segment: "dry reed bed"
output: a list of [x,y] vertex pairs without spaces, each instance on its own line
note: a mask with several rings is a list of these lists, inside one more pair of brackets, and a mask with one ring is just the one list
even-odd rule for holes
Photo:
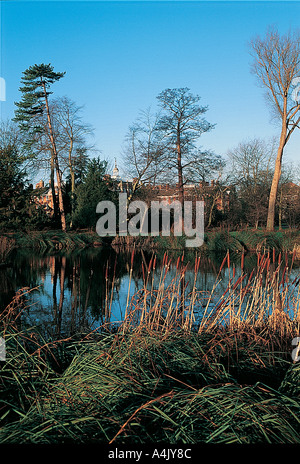
[[[210,295],[204,295],[196,286],[200,262],[198,257],[195,261],[195,279],[188,287],[186,269],[181,258],[176,262],[176,276],[168,280],[170,261],[166,253],[158,283],[155,279],[155,256],[144,269],[144,286],[131,300],[129,288],[125,318],[114,333],[110,332],[109,314],[113,283],[107,290],[106,324],[102,332],[91,333],[79,340],[71,339],[47,342],[33,330],[22,330],[20,319],[26,289],[21,292],[2,315],[1,320],[7,345],[7,360],[2,365],[1,381],[0,438],[1,443],[130,443],[299,443],[300,429],[300,367],[291,360],[291,340],[299,334],[299,278],[292,280],[286,258],[257,254],[257,269],[250,275],[244,274],[242,256],[241,273],[237,275],[230,265],[230,255],[225,255],[215,287]],[[226,291],[216,299],[214,293],[225,267],[231,273]]]

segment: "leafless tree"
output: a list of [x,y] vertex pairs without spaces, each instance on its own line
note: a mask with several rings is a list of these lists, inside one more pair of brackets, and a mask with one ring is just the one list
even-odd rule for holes
[[173,89],[166,89],[159,94],[157,98],[162,109],[162,114],[158,123],[158,128],[164,135],[168,152],[168,169],[172,172],[176,173],[178,180],[178,194],[179,200],[183,204],[184,194],[185,173],[191,172],[191,169],[195,170],[199,159],[199,151],[195,144],[202,134],[211,130],[214,126],[207,122],[203,116],[206,112],[208,107],[199,105],[200,96],[192,94],[188,88],[177,88]]
[[275,138],[268,141],[258,138],[254,138],[239,143],[238,146],[232,149],[227,153],[228,159],[228,167],[231,185],[235,185],[238,197],[242,205],[242,209],[248,222],[257,228],[259,224],[264,222],[268,208],[268,199],[274,171],[273,166],[276,155]]
[[87,138],[93,137],[93,130],[92,126],[83,122],[82,115],[82,111],[83,107],[78,106],[75,102],[65,96],[51,101],[51,110],[53,122],[56,128],[56,141],[59,153],[60,162],[63,171],[66,167],[71,177],[71,192],[74,193],[75,189],[75,168],[76,158],[78,154],[78,149],[95,150],[94,144]]
[[137,119],[129,129],[125,140],[123,169],[126,174],[133,179],[132,197],[136,193],[141,186],[154,185],[158,180],[161,181],[166,177],[166,156],[163,137],[161,133],[157,130],[157,123],[160,115],[152,114],[150,109],[142,111]]
[[[74,196],[75,188],[75,178],[76,164],[83,150],[96,151],[91,139],[93,135],[93,130],[91,126],[83,122],[81,111],[81,107],[67,97],[61,97],[49,100],[48,105],[51,116],[51,125],[54,139],[55,139],[56,154],[59,165],[59,171],[61,179],[69,172],[71,183],[71,192]],[[49,126],[46,113],[34,115],[35,124],[42,129],[34,135],[35,139],[34,148],[34,156],[31,160],[31,168],[46,172],[48,177],[50,171],[50,185],[54,209],[54,216],[56,217],[58,206],[55,191],[55,167]]]
[[282,160],[284,149],[292,134],[296,128],[300,126],[300,43],[300,32],[290,33],[280,36],[276,28],[270,28],[263,39],[259,36],[253,39],[250,44],[251,53],[254,58],[252,66],[252,71],[257,77],[259,82],[267,90],[267,97],[271,105],[275,115],[279,118],[281,129],[273,178],[270,191],[267,220],[267,230],[272,231],[274,227],[276,201],[278,186],[281,174]]

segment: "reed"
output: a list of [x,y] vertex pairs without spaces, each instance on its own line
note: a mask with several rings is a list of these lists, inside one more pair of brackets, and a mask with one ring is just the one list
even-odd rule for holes
[[[195,329],[200,334],[206,331],[210,332],[221,327],[238,330],[248,326],[256,328],[267,328],[275,333],[280,332],[281,336],[290,336],[298,330],[299,312],[299,278],[291,280],[290,276],[293,268],[293,259],[289,268],[287,252],[284,256],[280,253],[276,259],[275,253],[257,254],[257,267],[249,274],[245,273],[243,263],[244,255],[241,256],[241,273],[237,274],[234,267],[231,271],[230,255],[229,251],[224,258],[215,283],[210,293],[206,296],[201,290],[197,289],[197,276],[201,257],[196,257],[192,285],[188,286],[187,264],[183,264],[183,256],[177,259],[175,275],[171,278],[170,271],[171,262],[166,252],[164,256],[160,273],[158,276],[151,260],[148,268],[145,272],[143,264],[143,283],[140,289],[129,303],[129,290],[127,300],[126,315],[122,323],[123,332],[135,328],[142,331],[146,325],[152,329],[166,333],[173,330],[181,329],[188,333]],[[226,271],[228,276],[228,285],[224,292],[220,295],[218,291],[222,272]],[[108,300],[112,296],[107,294]]]
[[70,250],[79,249],[90,246],[102,246],[102,239],[94,232],[66,232],[51,230],[49,231],[33,231],[11,234],[16,247],[26,248],[38,250],[40,252],[59,250]]
[[[23,289],[1,316],[2,333],[7,343],[7,360],[1,363],[0,443],[33,443],[37,444],[80,443],[161,443],[299,443],[300,429],[300,371],[297,363],[293,363],[291,357],[291,341],[299,332],[299,277],[291,280],[291,268],[285,255],[257,254],[257,266],[249,275],[245,273],[242,256],[240,275],[231,266],[230,254],[225,256],[212,292],[207,296],[196,287],[201,257],[197,256],[193,267],[192,282],[188,282],[189,275],[183,257],[179,257],[175,265],[175,275],[170,275],[171,260],[165,252],[161,271],[157,273],[155,255],[147,266],[143,265],[143,286],[128,302],[126,316],[117,327],[110,327],[109,317],[113,285],[107,285],[107,317],[101,330],[65,340],[45,340],[35,328],[22,329],[21,314],[26,308],[26,295],[31,289]],[[217,295],[217,289],[224,273],[229,275],[228,286],[221,296]]]

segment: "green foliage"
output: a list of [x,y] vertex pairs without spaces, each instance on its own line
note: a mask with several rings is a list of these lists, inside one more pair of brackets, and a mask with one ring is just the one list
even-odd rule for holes
[[22,93],[22,98],[20,102],[16,102],[17,109],[15,112],[15,116],[14,121],[19,123],[20,129],[27,134],[27,144],[29,148],[34,141],[34,135],[37,133],[42,131],[43,129],[35,120],[35,116],[43,113],[45,109],[45,97],[53,93],[48,90],[51,84],[57,81],[64,76],[65,73],[55,73],[51,64],[46,65],[44,64],[37,65],[35,64],[24,71],[21,83],[23,84],[19,89]]
[[283,393],[289,396],[295,396],[299,398],[300,390],[300,365],[299,361],[298,361],[289,368],[281,385],[279,389],[281,393]]
[[247,351],[241,361],[242,347],[237,344],[236,361],[242,368],[246,361],[253,371],[249,384],[239,385],[236,381],[218,361],[217,350],[207,350],[216,344],[215,334],[197,334],[169,333],[167,337],[154,332],[108,335],[103,335],[94,340],[49,343],[25,332],[16,332],[9,330],[6,339],[11,355],[1,369],[2,409],[0,432],[0,442],[4,444],[22,443],[49,444],[72,443],[151,443],[166,442],[170,444],[189,443],[236,443],[240,444],[273,443],[299,443],[300,417],[300,406],[293,389],[292,396],[283,385],[277,390],[256,381],[256,371],[264,366],[271,371],[274,353],[266,353],[262,358],[256,351],[254,340],[249,340],[252,346],[252,357],[247,357],[250,351],[245,344],[243,349]]
[[95,233],[84,232],[80,233],[68,232],[66,233],[59,230],[50,230],[42,232],[34,231],[28,231],[25,233],[17,233],[12,235],[13,240],[15,241],[16,247],[23,248],[33,249],[41,252],[61,250],[70,250],[79,249],[90,246],[94,244],[101,245],[101,238]]
[[94,158],[88,162],[86,172],[81,183],[77,187],[75,192],[77,204],[73,219],[73,226],[79,228],[95,228],[98,217],[96,211],[96,207],[99,202],[103,200],[110,201],[114,201],[114,193],[112,192],[110,182],[104,178],[106,173],[107,163],[99,158]]
[[213,233],[209,235],[208,244],[208,250],[218,252],[226,252],[227,250],[232,251],[242,251],[243,247],[239,241],[233,236],[229,233],[225,231],[218,231]]
[[26,174],[22,168],[23,159],[20,156],[16,148],[9,145],[0,149],[0,228],[3,230],[13,230],[17,229],[22,230],[32,227],[44,227],[49,221],[45,213],[41,208],[37,207],[34,201],[34,191],[26,179]]

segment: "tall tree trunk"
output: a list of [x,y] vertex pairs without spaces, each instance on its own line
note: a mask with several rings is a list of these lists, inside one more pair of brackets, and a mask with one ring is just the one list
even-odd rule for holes
[[61,220],[62,229],[65,233],[66,229],[66,223],[64,206],[63,202],[62,187],[61,176],[58,159],[55,141],[53,133],[49,107],[47,94],[45,84],[46,83],[42,82],[44,93],[46,107],[47,113],[47,117],[51,143],[53,152],[53,159],[54,165],[56,172],[58,191],[58,198],[59,208]]
[[75,185],[75,173],[73,168],[72,159],[73,141],[71,138],[70,144],[68,157],[68,161],[70,173],[71,181],[71,221],[70,226],[72,229],[72,218],[74,211],[74,205]]
[[207,227],[208,229],[211,225],[212,221],[213,210],[215,205],[216,199],[214,196],[213,199],[212,203],[210,207],[209,217]]
[[51,193],[52,197],[53,209],[54,220],[56,221],[58,217],[57,198],[56,199],[55,188],[54,169],[54,161],[52,151],[51,149],[50,173],[50,185]]
[[180,133],[180,129],[178,126],[177,133],[177,161],[178,181],[178,192],[179,200],[183,206],[184,196],[183,175],[182,172],[182,159],[181,146]]
[[268,212],[267,221],[267,228],[266,226],[267,231],[273,231],[274,229],[276,200],[279,182],[281,174],[282,159],[284,147],[286,143],[287,132],[286,123],[286,118],[284,118],[282,126],[280,141],[278,149],[277,156],[275,164],[275,169],[270,191],[269,200]]
[[282,195],[283,197],[282,192],[282,186],[280,191],[279,208],[279,230],[282,230]]

